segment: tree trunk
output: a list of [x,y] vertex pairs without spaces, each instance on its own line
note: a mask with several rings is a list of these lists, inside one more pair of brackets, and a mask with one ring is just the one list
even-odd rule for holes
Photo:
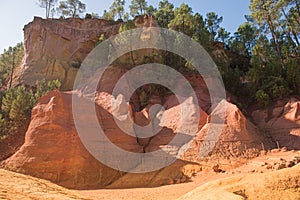
[[281,60],[282,66],[283,64],[283,59],[280,46],[277,35],[276,36],[275,28],[271,20],[270,15],[268,15],[268,25],[271,32],[272,38],[274,40],[275,46],[276,51],[278,55]]
[[45,7],[46,11],[46,19],[48,19],[49,15],[49,1],[50,0],[46,1],[45,5],[46,3],[46,9]]
[[293,29],[291,30],[293,35],[298,47],[299,47],[300,43],[298,38],[297,35]]

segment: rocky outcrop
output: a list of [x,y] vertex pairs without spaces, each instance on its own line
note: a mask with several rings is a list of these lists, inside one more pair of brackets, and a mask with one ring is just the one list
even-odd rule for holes
[[[72,93],[62,93],[58,91],[54,91],[41,98],[33,110],[31,122],[26,134],[25,143],[14,155],[1,163],[4,168],[41,178],[46,179],[68,188],[102,188],[107,186],[115,188],[130,187],[130,185],[135,187],[150,186],[157,186],[174,182],[175,179],[182,178],[186,181],[195,172],[201,169],[199,165],[179,160],[161,171],[155,171],[147,174],[150,178],[142,182],[133,182],[130,184],[126,181],[121,180],[136,180],[137,174],[124,173],[108,167],[97,160],[90,154],[82,143],[75,127],[72,111]],[[138,143],[137,138],[126,134],[121,131],[115,123],[112,114],[113,112],[119,120],[125,120],[127,125],[130,126],[133,119],[130,113],[128,105],[122,97],[116,99],[116,101],[112,101],[113,97],[109,94],[102,93],[96,103],[97,116],[102,127],[106,135],[112,143],[127,151],[138,153],[142,152],[143,146]],[[87,124],[94,117],[85,111],[85,98],[77,96],[82,102],[80,107],[82,115],[80,116]],[[113,159],[108,153],[109,159]]]
[[[162,148],[162,147],[166,146],[179,134],[185,133],[189,134],[189,127],[195,126],[195,132],[190,134],[194,134],[202,128],[205,124],[207,120],[207,114],[199,106],[195,104],[195,100],[190,97],[186,101],[181,104],[179,104],[178,100],[175,95],[170,95],[172,96],[167,97],[164,106],[165,110],[162,114],[161,120],[160,120],[159,124],[162,128],[162,130],[158,132],[155,136],[150,139],[145,149],[146,152],[150,152],[155,151]],[[199,115],[199,120],[194,116]]]
[[71,104],[71,94],[54,91],[41,98],[35,107],[32,112],[32,119],[30,125],[26,134],[25,143],[15,154],[2,164],[8,169],[52,181],[66,187],[74,188],[92,186],[96,186],[100,187],[109,184],[121,176],[118,172],[107,167],[99,162],[90,155],[82,144],[77,133],[72,119]]
[[289,100],[282,100],[278,101],[271,107],[265,110],[257,110],[252,113],[252,117],[254,122],[264,131],[269,133],[275,142],[278,142],[279,147],[286,147],[290,149],[300,149],[300,102],[297,98],[293,98]]
[[43,79],[50,80],[57,79],[62,82],[62,89],[67,90],[72,90],[77,71],[81,63],[94,47],[103,33],[107,38],[118,33],[121,22],[115,22],[99,19],[81,19],[77,18],[61,19],[43,19],[36,16],[33,21],[24,27],[24,44],[25,48],[23,62],[20,67],[16,71],[14,77],[13,84],[16,85],[23,83],[27,85],[34,85],[36,81]]
[[273,143],[265,138],[265,136],[257,129],[255,125],[248,121],[241,111],[234,105],[224,100],[213,110],[213,111],[208,118],[208,121],[191,142],[186,152],[182,157],[186,160],[200,160],[208,155],[228,159],[235,157],[243,157],[248,158],[257,156],[263,147],[267,149],[274,147]]

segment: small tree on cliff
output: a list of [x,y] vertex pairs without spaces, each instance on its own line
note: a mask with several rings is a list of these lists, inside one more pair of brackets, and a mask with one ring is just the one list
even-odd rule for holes
[[54,9],[54,7],[57,2],[57,0],[38,0],[38,4],[41,8],[45,8],[46,14],[46,16],[44,17],[49,18],[51,13]]
[[62,15],[63,16],[68,16],[73,18],[78,17],[80,16],[78,15],[84,12],[85,12],[86,6],[86,5],[79,0],[68,0],[64,1],[60,1],[59,4],[58,10]]
[[[0,89],[2,86],[2,84],[6,84],[8,85],[8,88],[10,88],[12,84],[12,80],[13,76],[14,68],[20,65],[21,62],[24,54],[23,43],[19,43],[15,46],[14,47],[10,47],[6,50],[4,50],[4,53],[0,55]],[[9,83],[7,84],[7,81],[9,77]]]
[[114,0],[114,1],[110,7],[110,10],[108,11],[105,10],[102,18],[108,20],[113,20],[117,17],[118,19],[122,19],[123,21],[125,14],[124,6],[125,4],[125,0]]
[[147,1],[145,0],[133,0],[131,1],[130,10],[130,14],[133,18],[134,17],[138,15],[142,15],[146,13],[147,7]]

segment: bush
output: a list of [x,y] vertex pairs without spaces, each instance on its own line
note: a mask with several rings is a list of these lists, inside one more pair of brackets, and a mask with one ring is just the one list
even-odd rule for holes
[[262,83],[261,89],[267,93],[272,99],[280,98],[288,96],[290,93],[287,82],[281,77],[269,76],[264,79]]
[[24,86],[20,86],[16,88],[12,88],[7,91],[5,95],[2,99],[2,103],[1,110],[2,110],[1,117],[1,121],[0,125],[1,129],[0,135],[7,135],[12,132],[16,130],[26,122],[30,115],[30,111],[34,104],[34,96],[31,90],[27,92]]
[[292,90],[294,94],[300,94],[300,69],[299,65],[295,59],[289,59],[288,63],[287,64],[286,79],[289,86]]
[[46,80],[43,80],[37,84],[35,92],[32,90],[26,90],[25,86],[20,86],[16,88],[12,88],[6,91],[2,96],[0,100],[1,104],[0,113],[0,138],[7,135],[12,134],[16,131],[22,126],[23,126],[25,122],[29,120],[30,116],[31,110],[41,96],[43,96],[45,93],[59,88],[61,84],[58,80],[49,81],[46,85]]
[[92,19],[92,15],[90,13],[86,13],[85,18],[86,19]]
[[258,90],[255,95],[256,101],[261,105],[265,107],[266,106],[269,104],[270,99],[269,95],[262,90]]

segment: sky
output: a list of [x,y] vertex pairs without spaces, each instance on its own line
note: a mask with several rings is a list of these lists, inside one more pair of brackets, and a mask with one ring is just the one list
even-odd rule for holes
[[[23,26],[32,21],[34,16],[44,17],[45,13],[44,9],[40,8],[37,3],[37,0],[0,0],[0,54],[5,49],[18,43],[23,41]],[[244,14],[249,14],[249,9],[248,9],[250,0],[179,0],[168,0],[175,5],[175,7],[179,7],[181,3],[186,3],[193,8],[194,13],[197,12],[204,16],[209,12],[214,11],[220,16],[223,16],[223,23],[220,25],[233,34],[237,29],[239,25],[245,22]],[[97,13],[101,16],[103,14],[103,10],[108,10],[113,1],[114,0],[80,0],[86,4],[86,12],[92,12]],[[148,4],[157,7],[159,0],[147,0]],[[130,4],[130,0],[126,0],[126,8]]]

